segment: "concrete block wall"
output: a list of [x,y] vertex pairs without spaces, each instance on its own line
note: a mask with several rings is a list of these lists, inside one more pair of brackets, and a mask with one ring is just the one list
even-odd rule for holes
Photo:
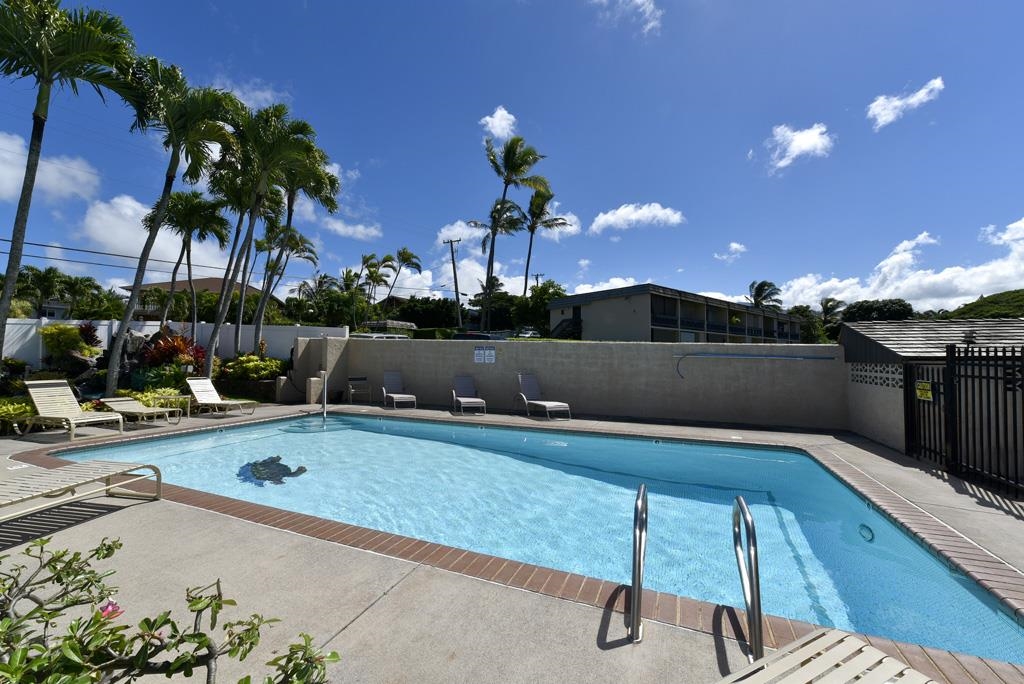
[[848,400],[849,426],[850,430],[898,451],[902,453],[905,449],[904,389],[900,388],[849,382],[847,390]]
[[[348,375],[367,376],[373,389],[373,402],[380,402],[383,370],[400,370],[409,391],[417,395],[422,406],[448,407],[451,402],[450,388],[453,374],[471,374],[491,410],[502,412],[523,411],[513,403],[518,392],[515,375],[519,370],[536,373],[547,398],[569,402],[577,414],[656,420],[673,420],[829,429],[848,428],[847,375],[841,348],[833,345],[777,345],[669,344],[620,342],[533,342],[430,340],[325,339],[297,340],[297,370],[314,376],[322,364],[329,370],[328,393],[345,388]],[[494,363],[477,363],[478,348],[494,347]]]

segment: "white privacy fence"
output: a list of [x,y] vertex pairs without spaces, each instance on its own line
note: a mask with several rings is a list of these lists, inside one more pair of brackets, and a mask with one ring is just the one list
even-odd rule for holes
[[[43,326],[55,323],[78,325],[86,321],[51,320],[44,319],[8,319],[3,348],[3,356],[17,358],[39,369],[42,365],[42,360],[47,354],[39,330]],[[264,325],[262,334],[267,346],[267,355],[276,358],[288,358],[296,337],[348,337],[348,327],[290,326],[268,326]],[[217,355],[223,358],[234,357],[234,344],[235,326],[226,323],[221,329]],[[111,343],[118,329],[119,321],[91,321],[96,327],[102,348],[107,348]],[[157,321],[134,321],[130,323],[130,330],[149,336],[160,328]],[[241,348],[242,352],[253,351],[254,325],[242,325]],[[213,328],[213,323],[199,323],[197,329],[197,342],[205,347]],[[189,335],[191,324],[175,322],[169,325],[173,330]]]

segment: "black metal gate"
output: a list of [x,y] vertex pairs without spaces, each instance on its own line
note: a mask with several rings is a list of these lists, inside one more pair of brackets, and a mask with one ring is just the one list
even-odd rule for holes
[[907,364],[904,369],[907,454],[938,464],[966,478],[979,479],[1013,494],[1024,494],[1024,347],[982,347],[949,345],[944,365]]

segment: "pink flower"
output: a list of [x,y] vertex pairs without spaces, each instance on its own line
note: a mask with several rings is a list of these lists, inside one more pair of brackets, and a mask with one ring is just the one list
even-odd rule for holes
[[107,603],[100,607],[99,610],[102,617],[106,619],[113,619],[125,612],[121,610],[117,603],[112,600],[108,600]]

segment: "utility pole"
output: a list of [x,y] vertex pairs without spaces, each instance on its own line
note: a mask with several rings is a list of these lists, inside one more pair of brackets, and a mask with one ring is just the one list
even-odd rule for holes
[[543,276],[547,274],[540,273],[536,273],[532,274],[535,279],[535,286],[539,287],[540,279],[540,278],[545,277]]
[[457,276],[457,270],[455,256],[455,244],[461,242],[461,239],[455,239],[442,241],[450,246],[452,266],[453,270],[453,281],[455,293],[455,298],[457,306],[457,327],[462,329],[463,323],[461,313],[461,307],[460,294]]

